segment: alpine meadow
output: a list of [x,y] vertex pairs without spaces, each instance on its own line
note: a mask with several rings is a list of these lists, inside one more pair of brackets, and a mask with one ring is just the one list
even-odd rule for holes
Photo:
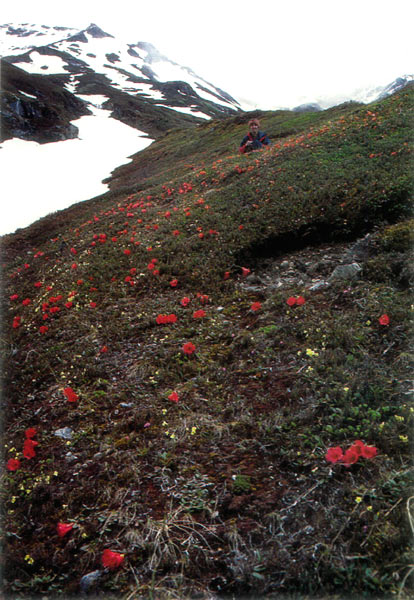
[[[109,192],[48,215],[28,227],[2,237],[3,468],[1,492],[3,593],[5,598],[93,598],[161,600],[398,598],[412,598],[414,577],[412,538],[414,527],[412,449],[414,406],[412,402],[413,230],[412,130],[414,85],[410,83],[399,92],[367,105],[350,102],[319,112],[258,111],[235,114],[169,129],[109,177]],[[246,155],[237,151],[251,117],[259,118],[272,146]]]

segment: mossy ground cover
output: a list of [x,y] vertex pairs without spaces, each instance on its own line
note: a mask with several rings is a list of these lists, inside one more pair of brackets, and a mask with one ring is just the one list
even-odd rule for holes
[[[412,476],[410,452],[413,415],[410,348],[412,314],[410,136],[412,89],[369,107],[351,105],[322,113],[303,115],[265,113],[273,148],[244,157],[234,153],[246,125],[241,117],[200,125],[190,137],[173,131],[142,153],[144,163],[118,171],[116,190],[40,221],[32,227],[3,239],[4,471],[2,480],[4,591],[10,597],[79,597],[81,577],[100,570],[88,592],[99,597],[130,598],[207,598],[407,597],[411,588]],[[369,241],[359,279],[331,279],[333,264],[344,264],[357,239],[368,233]],[[325,460],[328,448],[348,449],[358,439],[377,453],[348,465]],[[120,567],[104,569],[100,559],[107,548],[124,556]],[[23,457],[25,431],[36,428],[34,457]],[[58,523],[74,525],[62,538],[56,531]],[[7,470],[10,458],[21,461],[18,470]],[[55,435],[62,428],[71,428],[69,439]],[[68,402],[68,387],[76,396]]]

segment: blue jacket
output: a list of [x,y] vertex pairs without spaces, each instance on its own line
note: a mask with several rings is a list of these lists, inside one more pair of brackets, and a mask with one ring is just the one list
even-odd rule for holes
[[[241,153],[245,153],[246,151],[262,149],[264,145],[270,145],[270,141],[266,133],[259,131],[256,139],[255,140],[250,132],[244,137],[240,145],[239,150]],[[246,146],[246,144],[249,140],[253,142],[250,146]]]

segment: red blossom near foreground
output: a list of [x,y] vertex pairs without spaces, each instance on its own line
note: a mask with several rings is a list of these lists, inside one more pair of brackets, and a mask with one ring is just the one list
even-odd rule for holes
[[230,278],[230,272],[228,271],[227,270],[224,274],[224,275],[223,279],[226,280]]
[[31,439],[25,439],[24,445],[23,448],[23,454],[25,458],[30,459],[36,456],[36,453],[34,449],[38,444],[39,443]]
[[304,304],[305,302],[305,298],[302,296],[298,296],[296,299],[296,305],[298,305],[299,306]]
[[124,559],[124,555],[107,549],[102,552],[101,562],[104,568],[115,569],[119,567],[123,563]]
[[206,312],[202,309],[195,311],[192,316],[196,319],[205,317],[206,316]]
[[389,325],[390,321],[389,316],[386,314],[384,314],[378,319],[380,324],[385,326],[388,325]]
[[12,458],[8,460],[7,465],[7,469],[10,471],[15,471],[19,469],[20,467],[20,462],[18,459],[14,459]]
[[190,302],[190,298],[186,297],[185,297],[183,298],[182,298],[181,302],[180,302],[183,307],[186,307]]
[[294,306],[296,303],[296,298],[294,297],[289,297],[286,301],[289,306]]
[[108,351],[108,347],[105,345],[101,347],[100,352],[103,353],[107,353]]
[[329,462],[335,463],[339,461],[343,463],[346,466],[356,463],[360,457],[370,459],[376,456],[378,452],[377,448],[373,446],[367,446],[360,440],[356,440],[344,453],[339,446],[330,448],[327,451],[324,458]]
[[177,279],[173,279],[170,283],[171,288],[172,287],[176,287],[178,285],[178,281]]
[[15,329],[19,327],[21,323],[21,317],[19,316],[15,316],[13,320],[13,324],[12,325]]
[[91,308],[96,308],[97,304],[96,302],[92,301],[91,301],[89,305]]
[[242,273],[243,277],[245,277],[251,272],[250,269],[243,267],[242,268]]
[[261,303],[259,302],[254,302],[251,306],[251,310],[253,311],[257,311],[261,309]]
[[79,398],[79,397],[74,391],[71,387],[68,387],[63,390],[64,394],[69,402],[76,402]]
[[345,465],[348,466],[357,462],[359,457],[359,455],[358,450],[354,447],[350,447],[345,453],[342,460]]
[[59,537],[63,537],[73,529],[73,524],[61,523],[61,522],[56,526],[57,533]]
[[179,398],[178,394],[174,391],[168,397],[169,400],[175,403],[178,403],[179,399]]
[[343,453],[341,448],[339,447],[331,447],[333,448],[329,448],[325,455],[325,457],[327,461],[335,463],[343,458]]
[[13,301],[19,298],[18,294],[14,294],[10,296],[10,300]]
[[372,446],[365,446],[362,448],[361,455],[361,456],[365,458],[370,459],[377,455],[377,453],[378,451],[376,447]]
[[39,327],[39,332],[42,334],[44,334],[48,331],[49,327],[44,325]]
[[182,348],[185,354],[190,355],[194,353],[196,349],[196,348],[194,344],[190,342],[188,342],[184,344]]
[[25,430],[25,436],[27,439],[31,439],[35,436],[37,435],[37,430],[34,428],[29,428]]

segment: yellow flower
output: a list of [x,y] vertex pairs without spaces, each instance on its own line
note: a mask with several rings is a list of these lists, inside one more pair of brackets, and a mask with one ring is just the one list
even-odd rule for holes
[[316,356],[320,355],[319,354],[311,349],[309,348],[307,349],[306,350],[306,354],[311,357]]
[[349,387],[345,387],[342,389],[346,392],[350,391],[349,390]]
[[355,502],[358,503],[360,503],[362,501],[362,497],[358,496],[355,498]]
[[191,430],[191,435],[194,435],[196,433],[197,429],[194,425]]
[[369,511],[372,511],[373,509],[373,507],[371,506],[367,506],[367,508],[365,508]]
[[29,564],[33,564],[34,563],[34,559],[29,555],[28,554],[26,555],[24,560]]
[[401,435],[400,434],[399,439],[402,441],[406,443],[407,441],[408,443],[408,436]]
[[396,420],[402,422],[400,421],[404,421],[404,417],[403,416],[395,415],[394,416],[394,417]]

